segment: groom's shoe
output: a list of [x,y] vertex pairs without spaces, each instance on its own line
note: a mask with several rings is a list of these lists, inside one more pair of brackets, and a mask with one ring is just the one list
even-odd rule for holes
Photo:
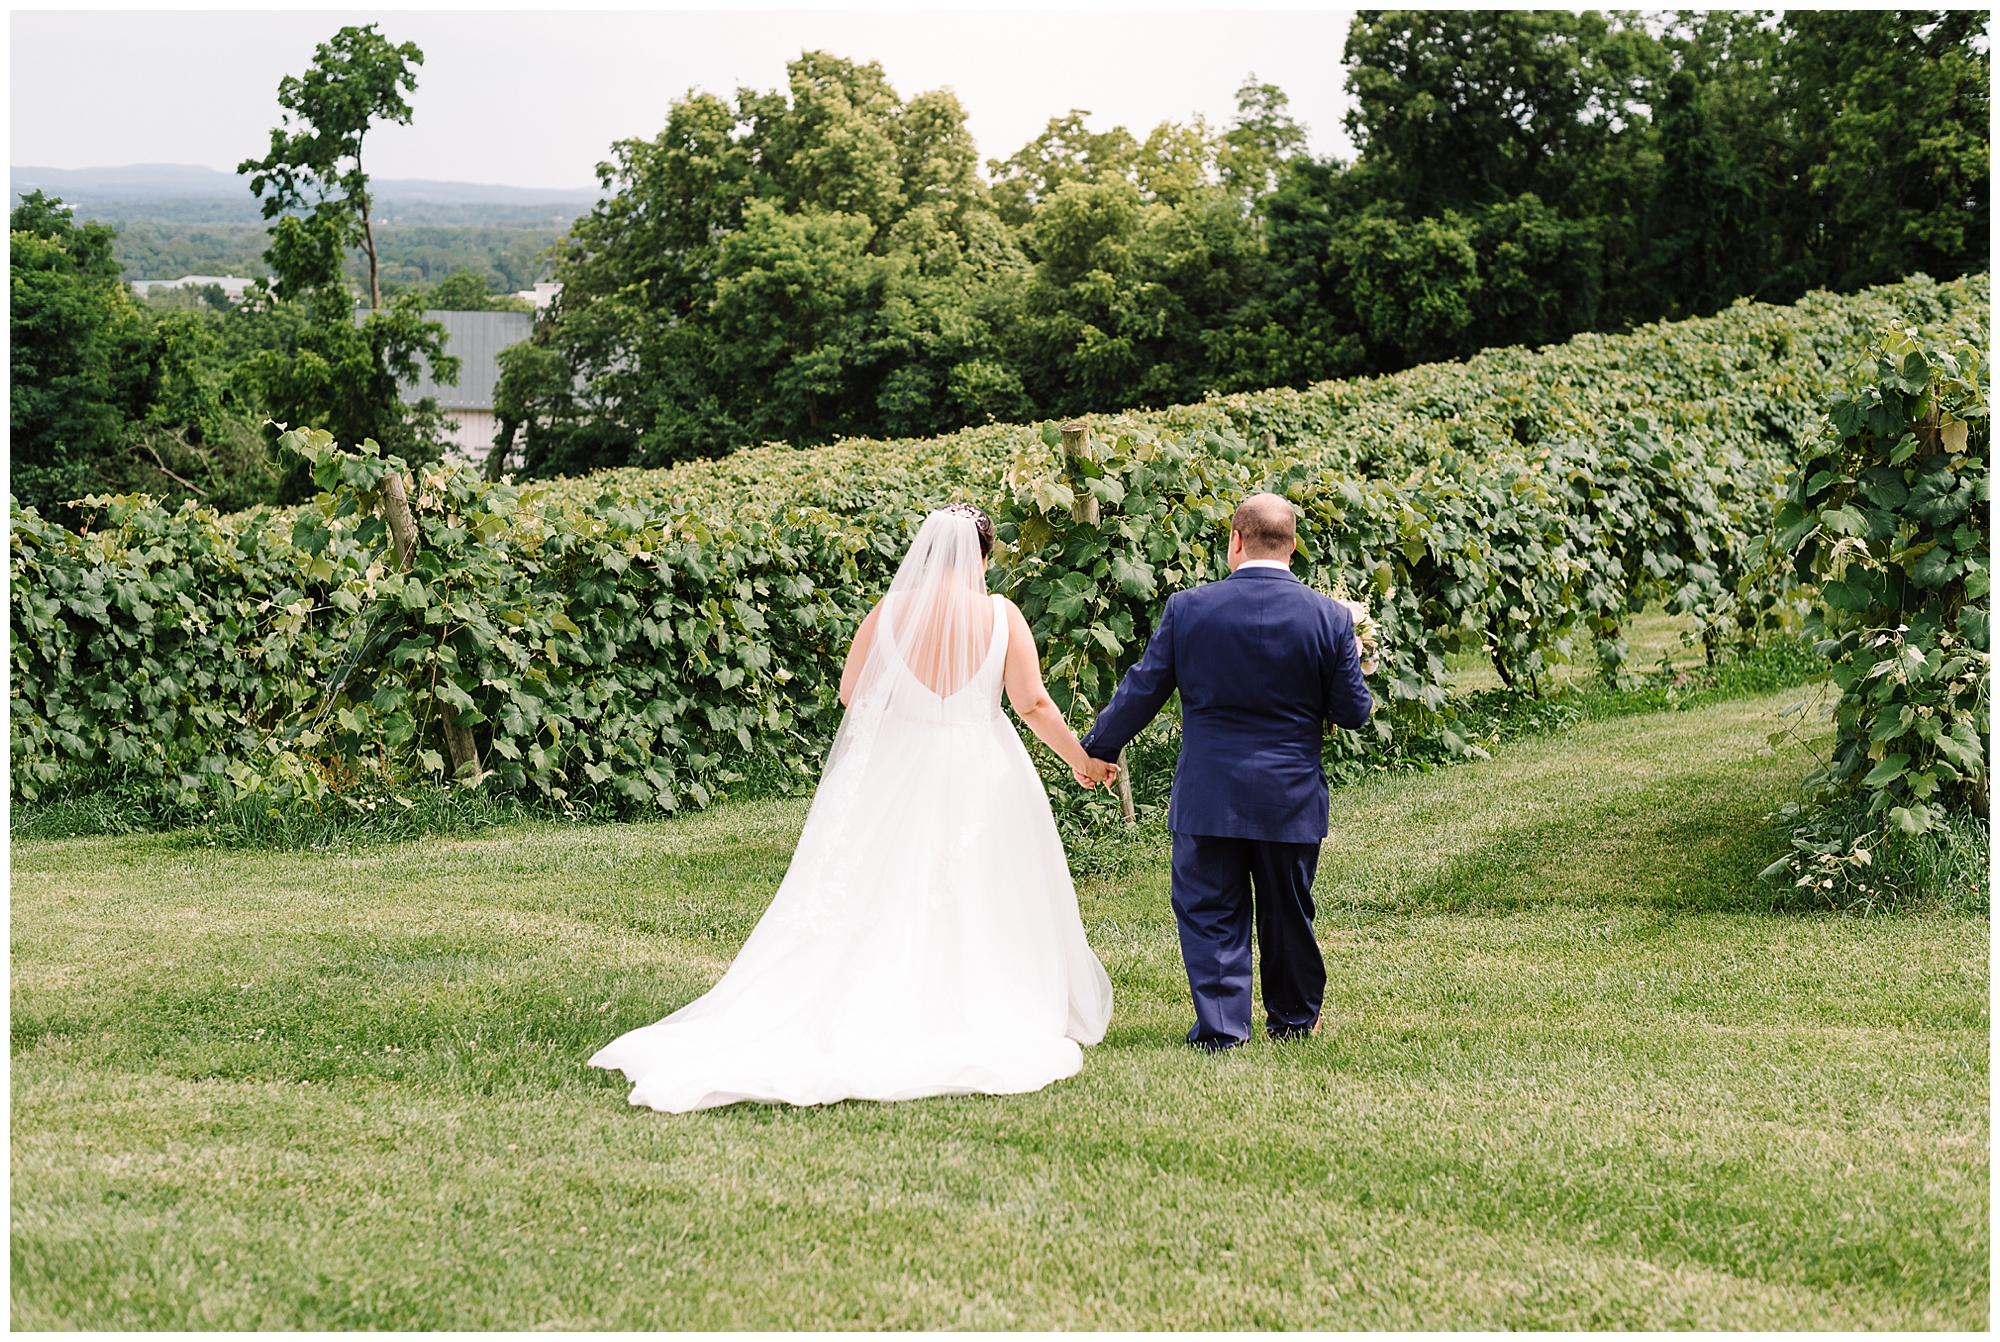
[[1267,1036],[1275,1042],[1295,1041],[1315,1036],[1320,1032],[1322,1021],[1317,1016],[1309,1027],[1289,1027],[1281,1025],[1274,1026],[1267,1024]]
[[1190,1029],[1186,1037],[1186,1042],[1193,1047],[1210,1052],[1220,1052],[1240,1046],[1248,1042],[1247,1039],[1236,1039],[1224,1036],[1211,1036],[1203,1037],[1198,1035],[1199,1025]]
[[1219,1053],[1242,1046],[1245,1041],[1226,1039],[1203,1039],[1188,1041],[1192,1047],[1210,1053]]

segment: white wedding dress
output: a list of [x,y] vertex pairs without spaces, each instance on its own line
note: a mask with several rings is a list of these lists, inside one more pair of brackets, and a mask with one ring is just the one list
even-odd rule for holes
[[1081,1045],[1101,1040],[1111,1009],[1111,984],[1085,937],[1068,868],[1041,780],[999,703],[1008,629],[1001,597],[971,597],[991,615],[986,630],[960,617],[963,666],[940,670],[936,621],[895,619],[926,601],[971,610],[960,588],[939,597],[938,554],[964,542],[933,513],[891,591],[854,701],[847,712],[788,872],[765,914],[722,979],[705,995],[662,1020],[614,1039],[589,1060],[632,1081],[630,1103],[676,1113],[748,1100],[808,1105],[851,1099],[889,1101],[948,1094],[1029,1092],[1081,1070]]

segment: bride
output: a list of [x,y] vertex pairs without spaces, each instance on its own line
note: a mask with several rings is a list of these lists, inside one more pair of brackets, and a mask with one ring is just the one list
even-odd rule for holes
[[1111,1011],[1111,983],[1085,939],[1067,864],[1039,776],[998,702],[1002,684],[1020,718],[1070,765],[1083,786],[1109,781],[1116,768],[1088,758],[1043,687],[1031,632],[1013,603],[984,589],[993,526],[980,510],[961,503],[928,515],[889,589],[856,632],[839,689],[846,711],[789,870],[769,907],[725,975],[710,992],[660,1021],[618,1037],[589,1060],[632,1081],[631,1103],[677,1113],[747,1100],[811,1105],[851,1098],[888,1101],[944,1094],[1029,1092],[1081,1070],[1081,1048],[1101,1040]]

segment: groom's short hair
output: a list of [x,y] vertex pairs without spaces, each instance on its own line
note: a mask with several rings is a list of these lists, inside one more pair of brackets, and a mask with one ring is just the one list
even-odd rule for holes
[[1234,513],[1230,528],[1242,537],[1245,553],[1251,557],[1290,558],[1296,544],[1295,515],[1293,506],[1282,497],[1269,493],[1260,493],[1246,498]]

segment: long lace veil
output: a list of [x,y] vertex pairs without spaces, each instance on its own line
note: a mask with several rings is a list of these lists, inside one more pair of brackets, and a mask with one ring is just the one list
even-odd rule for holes
[[838,776],[862,771],[886,716],[943,721],[946,703],[969,686],[985,662],[994,634],[994,605],[986,590],[984,559],[975,522],[965,513],[941,510],[928,514],[883,599],[867,655],[829,754],[822,778],[822,802],[828,790],[838,790]]

